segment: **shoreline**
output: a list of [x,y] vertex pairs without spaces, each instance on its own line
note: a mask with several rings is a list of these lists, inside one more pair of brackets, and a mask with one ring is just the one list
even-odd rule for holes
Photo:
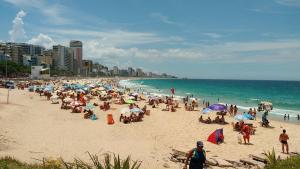
[[[269,119],[272,120],[287,123],[291,123],[295,124],[300,125],[300,120],[297,120],[297,116],[295,115],[290,115],[290,120],[285,120],[283,119],[283,115],[281,115],[270,112],[268,116]],[[238,112],[242,114],[245,110],[247,112],[248,110],[240,108],[243,107],[247,107],[245,106],[237,105],[239,109]],[[147,78],[138,78],[134,79],[122,79],[126,81],[136,80],[140,80],[149,79]],[[160,94],[164,96],[169,96],[171,95],[161,92],[159,93],[151,93],[153,94]],[[284,110],[289,111],[291,111],[298,112],[298,110],[292,110],[282,109],[278,109],[284,111]],[[262,118],[261,117],[263,112],[257,112],[258,117]],[[184,98],[184,96],[178,95],[173,95],[176,97],[180,98]],[[131,83],[135,85],[139,85],[141,84],[135,83]],[[200,100],[202,99],[198,98],[200,102],[202,101]],[[220,80],[222,79],[218,79],[216,80]],[[222,100],[221,98],[220,96],[220,100]],[[299,109],[299,113],[300,115],[300,111]],[[149,86],[152,87],[154,86]],[[202,105],[201,102],[200,104]],[[156,80],[155,78],[154,80]],[[157,80],[159,80],[158,78]],[[213,80],[215,80],[214,78]],[[139,88],[138,86],[137,88]],[[147,92],[146,90],[145,92]],[[150,93],[152,92],[148,92]],[[190,95],[192,95],[191,93]],[[230,105],[229,103],[228,105]],[[256,106],[255,108],[257,108]]]

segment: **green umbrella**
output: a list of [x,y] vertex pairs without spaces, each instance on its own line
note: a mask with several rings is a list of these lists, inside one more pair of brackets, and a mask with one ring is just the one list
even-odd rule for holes
[[124,102],[127,104],[132,104],[136,102],[132,100],[128,100]]

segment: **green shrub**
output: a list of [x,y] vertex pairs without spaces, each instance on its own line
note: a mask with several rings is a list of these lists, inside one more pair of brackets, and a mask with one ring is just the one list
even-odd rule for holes
[[92,164],[90,164],[79,159],[74,159],[74,161],[69,163],[70,162],[65,162],[63,159],[59,158],[55,160],[44,159],[42,160],[42,164],[29,164],[21,162],[11,157],[6,157],[0,158],[0,169],[136,169],[140,168],[141,164],[141,162],[135,161],[132,162],[130,156],[129,156],[124,160],[120,159],[119,155],[117,156],[113,155],[113,161],[109,154],[105,154],[104,156],[104,160],[102,162],[97,155],[92,155],[88,153],[90,158],[92,162]]
[[300,169],[300,156],[298,156],[290,157],[284,160],[280,160],[276,155],[274,148],[273,148],[272,152],[264,153],[264,156],[265,154],[267,161],[267,165],[266,163],[265,169]]

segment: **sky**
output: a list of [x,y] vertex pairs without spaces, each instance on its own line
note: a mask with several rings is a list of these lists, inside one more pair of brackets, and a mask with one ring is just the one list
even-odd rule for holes
[[92,60],[111,67],[115,65],[121,68],[133,67],[159,73],[166,73],[182,77],[192,78],[221,79],[300,80],[300,0],[228,0],[224,1],[216,0],[102,0],[77,1],[73,0],[0,0],[0,41],[5,42],[11,41],[18,42],[25,42],[44,46],[50,48],[56,44],[69,46],[69,40],[81,40],[83,44],[83,58]]

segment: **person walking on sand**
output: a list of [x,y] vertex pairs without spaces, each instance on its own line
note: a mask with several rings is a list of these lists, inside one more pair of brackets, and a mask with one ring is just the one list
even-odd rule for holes
[[284,147],[286,147],[286,153],[289,154],[289,148],[287,140],[289,139],[289,137],[286,133],[286,131],[287,130],[283,129],[283,133],[281,133],[279,137],[279,141],[281,142],[282,146],[282,151],[284,154],[285,150],[284,152]]
[[202,141],[197,141],[196,145],[197,147],[189,151],[188,155],[187,156],[187,160],[186,158],[185,164],[183,168],[183,169],[187,169],[188,162],[190,159],[189,169],[203,169],[204,164],[206,160],[206,153],[204,149],[203,148],[204,146]]

